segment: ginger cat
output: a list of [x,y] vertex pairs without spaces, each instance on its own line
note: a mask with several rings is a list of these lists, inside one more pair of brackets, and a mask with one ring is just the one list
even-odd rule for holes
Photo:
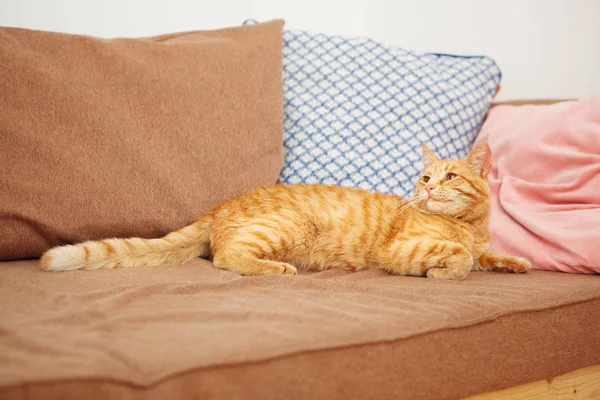
[[280,274],[296,274],[298,270],[322,270],[332,268],[346,268],[357,270],[369,268],[382,269],[395,274],[447,279],[463,279],[473,270],[524,272],[530,268],[530,263],[522,258],[488,252],[490,203],[487,176],[490,168],[491,152],[487,143],[478,143],[464,160],[439,160],[427,146],[423,145],[424,171],[414,190],[413,198],[408,201],[396,196],[355,189],[321,185],[278,185],[257,188],[237,198],[223,202],[189,226],[158,239],[108,239],[52,248],[42,256],[41,263],[44,269],[52,271],[180,264],[199,256],[211,258],[216,267],[245,275]]

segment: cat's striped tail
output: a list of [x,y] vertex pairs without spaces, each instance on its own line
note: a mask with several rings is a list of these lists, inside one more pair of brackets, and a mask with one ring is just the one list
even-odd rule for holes
[[212,218],[209,214],[200,218],[194,223],[184,228],[157,239],[130,238],[126,239],[108,239],[56,247],[45,252],[41,258],[41,268],[50,271],[61,271],[81,269],[92,269],[126,267],[156,266],[166,264],[180,264],[197,257],[210,255],[210,234]]

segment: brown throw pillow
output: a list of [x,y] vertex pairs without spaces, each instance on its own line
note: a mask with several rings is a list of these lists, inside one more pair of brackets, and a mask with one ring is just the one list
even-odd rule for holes
[[283,163],[282,132],[283,108],[282,68],[282,20],[262,24],[212,31],[188,32],[141,39],[106,39],[11,28],[0,28],[0,260],[9,260],[38,257],[51,246],[91,239],[134,236],[153,237],[184,226],[219,202],[240,194],[258,185],[275,183]]

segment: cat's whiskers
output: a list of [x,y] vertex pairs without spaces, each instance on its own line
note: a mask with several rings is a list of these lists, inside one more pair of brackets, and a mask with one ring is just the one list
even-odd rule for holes
[[395,207],[393,211],[394,215],[396,215],[401,214],[401,213],[409,208],[413,207],[414,208],[416,202],[414,199],[410,199],[412,200],[409,200],[405,203],[400,204]]
[[411,199],[412,200],[408,200],[406,203],[401,203],[396,206],[395,207],[393,211],[394,214],[396,215],[403,212],[403,211],[412,206],[412,203],[415,201]]
[[[449,210],[451,207],[458,206],[459,208],[463,208],[468,206],[465,197],[461,195],[456,193],[448,192],[445,191],[441,193],[437,192],[432,200],[442,203],[452,203],[447,206]],[[433,215],[448,215],[448,211],[439,211],[437,212],[426,209],[421,209],[428,214]],[[429,200],[429,196],[424,196],[421,198],[425,201]]]
[[445,201],[451,201],[461,206],[467,206],[467,203],[465,202],[465,198],[459,194],[451,193],[443,193],[442,195],[438,195],[436,199],[438,200]]
[[426,199],[423,195],[419,195],[414,198],[407,200],[407,202],[403,204],[399,204],[394,210],[394,214],[397,215],[405,211],[410,208],[416,209],[416,206],[424,200]]

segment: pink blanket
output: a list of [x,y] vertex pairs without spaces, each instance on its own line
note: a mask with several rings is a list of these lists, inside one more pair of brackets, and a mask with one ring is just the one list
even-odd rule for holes
[[490,181],[492,193],[491,250],[526,257],[532,262],[534,268],[569,272],[600,273],[600,95],[576,101],[543,106],[498,106],[491,110],[478,138],[489,142],[493,154]]

